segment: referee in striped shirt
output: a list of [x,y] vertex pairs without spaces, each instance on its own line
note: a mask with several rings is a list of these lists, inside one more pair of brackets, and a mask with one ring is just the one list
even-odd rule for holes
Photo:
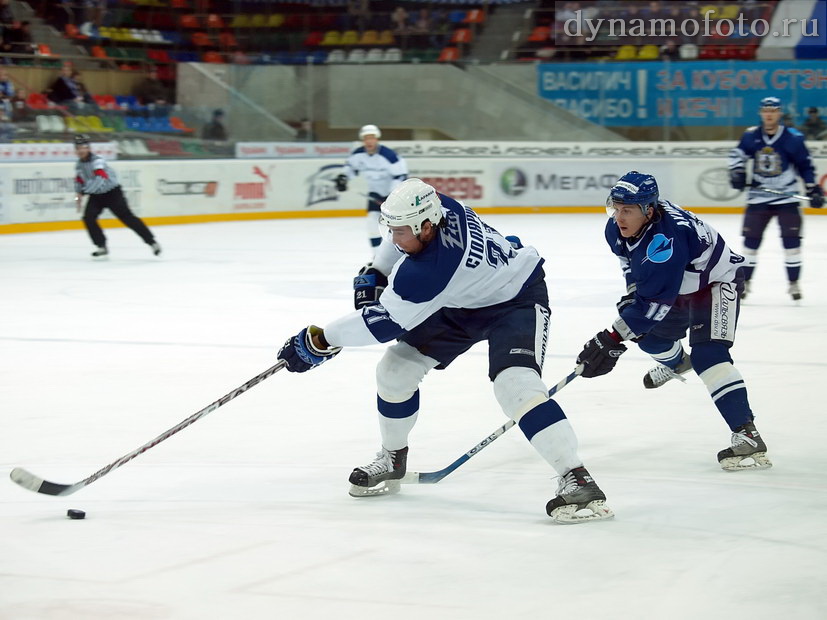
[[75,135],[75,146],[78,159],[76,166],[75,188],[77,193],[75,199],[80,212],[83,194],[89,195],[83,215],[83,221],[96,248],[92,253],[92,257],[102,257],[108,254],[105,236],[97,220],[106,207],[126,226],[135,232],[145,243],[149,245],[156,256],[161,253],[161,248],[146,224],[130,210],[115,172],[102,157],[91,152],[91,140],[87,134]]

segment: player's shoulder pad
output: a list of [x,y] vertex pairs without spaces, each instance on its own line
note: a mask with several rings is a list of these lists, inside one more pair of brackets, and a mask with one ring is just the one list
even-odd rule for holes
[[758,125],[754,125],[747,128],[744,133],[747,134],[752,134],[757,132],[760,128]]
[[391,163],[395,163],[399,160],[399,156],[391,149],[381,144],[379,147],[378,153],[387,159]]
[[792,127],[786,127],[786,131],[790,133],[790,135],[798,139],[804,140],[804,136],[802,132],[796,128]]
[[365,147],[363,146],[359,146],[351,152],[351,155],[355,155],[361,153],[365,153],[366,151]]

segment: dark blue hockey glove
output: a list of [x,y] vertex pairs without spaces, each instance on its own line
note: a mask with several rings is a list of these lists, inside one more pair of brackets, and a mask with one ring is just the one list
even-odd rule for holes
[[746,174],[744,169],[740,168],[741,169],[733,169],[729,171],[730,177],[730,184],[732,188],[739,191],[743,190],[746,186]]
[[822,189],[819,184],[814,183],[806,185],[807,195],[810,201],[810,205],[815,208],[819,208],[823,207],[824,203],[824,198]]
[[[283,360],[287,363],[287,369],[291,372],[305,372],[329,360],[341,351],[341,347],[329,347],[323,337],[323,330],[316,326],[311,325],[287,340],[278,353],[278,359]],[[320,336],[324,345],[328,347],[324,350],[320,350],[313,345],[312,338],[315,334]]]
[[365,306],[377,303],[381,295],[388,283],[387,277],[372,266],[372,262],[361,268],[358,275],[353,279],[354,297],[354,305],[357,310]]
[[609,373],[615,366],[619,357],[628,349],[621,343],[616,333],[611,333],[607,330],[603,330],[585,344],[583,351],[577,357],[577,364],[584,364],[583,377],[592,378]]
[[335,183],[338,191],[342,192],[347,190],[348,178],[345,174],[339,174],[335,179]]

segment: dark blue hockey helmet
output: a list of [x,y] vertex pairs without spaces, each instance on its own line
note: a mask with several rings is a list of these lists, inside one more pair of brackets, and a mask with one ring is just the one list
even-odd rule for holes
[[613,217],[617,204],[632,205],[638,205],[645,216],[649,207],[656,208],[658,203],[659,191],[656,180],[652,175],[631,170],[620,178],[611,189],[606,202],[607,213]]
[[770,109],[778,109],[780,110],[782,106],[780,98],[773,96],[769,96],[761,99],[760,106],[761,109],[769,108]]

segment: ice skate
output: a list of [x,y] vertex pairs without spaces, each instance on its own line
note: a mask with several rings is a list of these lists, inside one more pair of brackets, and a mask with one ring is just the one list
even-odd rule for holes
[[732,445],[718,453],[717,457],[720,465],[726,471],[735,471],[747,469],[766,469],[772,467],[772,463],[766,456],[767,447],[753,423],[750,422],[738,428],[732,435]]
[[606,496],[597,485],[587,470],[582,466],[574,469],[560,478],[556,497],[547,503],[546,510],[548,515],[556,522],[562,524],[570,524],[588,521],[612,518],[615,514],[605,504]]
[[680,362],[674,370],[662,364],[650,369],[643,379],[644,386],[648,389],[658,388],[674,378],[678,379],[682,382],[687,381],[680,375],[684,374],[692,369],[691,361],[688,355],[684,352]]
[[751,287],[750,280],[745,280],[743,284],[743,290],[740,295],[740,300],[745,300],[747,297],[751,292]]
[[154,242],[150,244],[150,248],[152,249],[154,255],[157,256],[161,254],[162,250],[161,246],[156,242]]
[[794,301],[798,301],[802,299],[802,293],[798,281],[790,281],[788,289],[788,293]]
[[91,254],[91,256],[96,258],[103,257],[108,255],[108,249],[104,246],[98,246]]
[[354,469],[349,478],[351,485],[349,494],[354,497],[360,497],[395,494],[399,492],[401,485],[400,481],[406,473],[407,447],[393,451],[388,451],[383,447],[372,463]]

